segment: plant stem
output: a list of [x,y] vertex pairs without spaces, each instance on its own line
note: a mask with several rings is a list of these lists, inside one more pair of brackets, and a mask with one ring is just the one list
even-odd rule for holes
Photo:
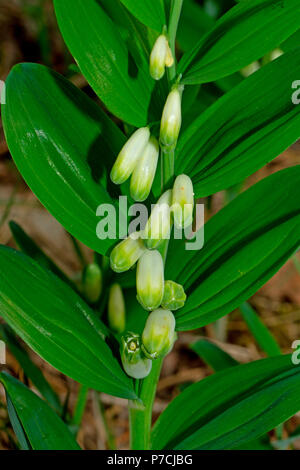
[[173,186],[174,168],[174,149],[167,150],[163,149],[162,150],[162,158],[161,156],[163,163],[163,188],[164,190],[168,189]]
[[110,426],[107,420],[106,415],[105,409],[101,399],[101,393],[94,391],[93,397],[94,399],[95,410],[98,418],[99,425],[97,426],[100,438],[103,442],[106,447],[107,445],[108,450],[116,450],[116,445],[115,441],[114,436],[110,428]]
[[72,423],[79,427],[81,423],[85,408],[87,399],[88,397],[88,387],[81,385],[80,388],[78,395],[76,404],[73,416]]
[[150,435],[152,420],[152,409],[156,391],[157,384],[159,378],[163,360],[159,359],[153,362],[151,373],[142,382],[140,397],[144,405],[144,407],[134,401],[129,403],[130,436],[130,448],[133,450],[148,450],[150,445]]
[[169,23],[168,33],[170,46],[174,59],[174,64],[168,71],[169,81],[173,81],[176,75],[176,37],[178,25],[183,4],[183,0],[171,0],[170,18]]

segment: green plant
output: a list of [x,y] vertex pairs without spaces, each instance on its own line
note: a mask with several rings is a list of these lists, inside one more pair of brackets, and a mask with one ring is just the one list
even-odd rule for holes
[[[78,445],[72,435],[79,426],[88,388],[129,399],[131,449],[228,449],[263,445],[259,438],[300,410],[300,369],[292,364],[291,357],[279,355],[241,366],[216,347],[203,342],[194,347],[218,372],[186,389],[162,412],[151,433],[152,407],[164,355],[172,348],[177,332],[201,327],[217,320],[241,305],[263,285],[299,247],[300,213],[299,166],[286,169],[266,178],[235,198],[205,225],[205,245],[201,251],[184,250],[186,241],[171,237],[173,221],[176,229],[191,225],[195,198],[210,196],[220,190],[231,188],[278,155],[299,138],[300,108],[292,103],[292,84],[300,75],[300,49],[296,47],[300,13],[299,0],[261,0],[241,1],[217,21],[190,0],[84,0],[54,0],[56,15],[63,36],[82,73],[108,110],[119,119],[119,128],[104,110],[61,76],[45,67],[35,64],[19,64],[11,71],[6,84],[6,103],[2,109],[6,139],[15,163],[29,186],[44,205],[72,235],[95,251],[95,263],[84,268],[82,283],[78,286],[63,273],[16,224],[11,225],[14,236],[23,253],[0,246],[0,313],[12,330],[46,361],[82,385],[73,419],[64,412],[53,391],[32,365],[11,331],[5,326],[3,335],[16,352],[16,357],[45,400],[2,371],[0,377],[7,393],[9,414],[21,447],[37,449],[77,449]],[[139,232],[118,243],[116,237],[99,239],[98,224],[111,225],[117,234],[122,225],[109,213],[105,219],[96,209],[103,203],[119,210],[126,221],[126,234],[129,220],[119,207],[118,195],[141,201],[158,201],[144,230],[145,240]],[[269,354],[280,353],[273,340],[255,318],[255,314],[242,306],[246,321]],[[239,71],[279,46],[284,53],[245,79]],[[204,33],[191,49],[185,37],[194,7],[201,18]],[[175,44],[182,7],[183,14],[178,37],[180,49],[186,51],[177,64]],[[121,286],[130,316],[124,333],[124,312]],[[218,93],[212,95],[205,85],[212,82]],[[137,281],[128,271],[137,263]],[[114,291],[118,298],[118,310],[114,318]],[[138,302],[131,292],[136,283]],[[109,322],[102,314],[109,307]],[[112,271],[106,264],[109,255]]]

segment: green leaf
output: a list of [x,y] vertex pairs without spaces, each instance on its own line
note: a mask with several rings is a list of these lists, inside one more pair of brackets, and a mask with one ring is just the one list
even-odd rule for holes
[[30,443],[29,443],[25,432],[19,419],[15,409],[10,398],[8,394],[6,392],[6,395],[7,409],[10,421],[17,438],[20,446],[22,450],[31,450],[31,448]]
[[212,369],[217,372],[240,364],[233,358],[214,343],[206,339],[201,339],[191,345],[191,349],[212,368]]
[[202,449],[231,449],[242,445],[257,438],[291,417],[300,410],[300,368],[293,365],[291,361],[291,356],[287,355],[256,361],[227,369],[190,386],[174,399],[158,419],[154,427],[152,438],[152,448],[157,450],[162,449],[183,449],[187,450]]
[[56,411],[60,413],[62,409],[59,398],[40,370],[33,362],[25,350],[20,344],[12,329],[7,325],[0,325],[0,336],[6,344],[15,358],[18,362],[23,370],[26,376],[30,379],[37,389],[46,400]]
[[232,186],[242,181],[248,176],[276,157],[292,144],[299,138],[300,118],[300,106],[295,106],[291,99],[293,91],[291,87],[296,75],[300,75],[300,48],[292,52],[285,54],[277,60],[269,64],[242,82],[221,98],[196,119],[191,124],[183,133],[179,140],[176,157],[176,174],[187,173],[192,178],[196,197],[204,197]]
[[138,127],[146,125],[148,121],[148,109],[150,104],[152,91],[155,85],[149,74],[148,67],[146,72],[144,65],[144,59],[140,54],[138,62],[137,57],[133,57],[127,45],[130,38],[122,36],[117,26],[111,20],[97,0],[87,0],[81,2],[70,0],[54,0],[55,11],[59,27],[69,49],[87,80],[97,94],[111,112],[126,122]]
[[96,237],[96,226],[101,219],[95,215],[97,207],[104,203],[115,204],[107,190],[98,180],[104,180],[114,162],[115,157],[125,141],[123,134],[96,104],[64,78],[47,68],[36,64],[18,64],[13,70],[6,80],[6,103],[2,108],[2,116],[6,139],[13,158],[20,172],[28,185],[53,216],[71,233],[81,241],[99,253],[104,254],[111,248],[115,240],[101,240]]
[[240,306],[241,313],[248,327],[252,333],[258,344],[265,353],[269,356],[275,356],[281,354],[280,348],[273,336],[250,305],[246,302]]
[[181,331],[196,328],[212,322],[230,312],[254,294],[287,260],[300,244],[300,165],[277,172],[261,181],[237,197],[211,219],[204,227],[205,243],[201,251],[186,251],[182,241],[182,249],[172,247],[167,261],[166,278],[171,278],[183,285],[188,297],[185,306],[176,313],[176,328]]
[[241,2],[224,15],[215,25],[196,45],[191,51],[185,54],[179,65],[178,72],[183,74],[182,83],[187,84],[193,84],[209,82],[231,74],[237,71],[258,59],[276,47],[294,33],[299,28],[300,12],[300,5],[298,0],[285,0],[284,7],[281,0],[251,0],[251,2]]
[[9,225],[14,238],[19,248],[26,254],[37,261],[43,266],[51,271],[56,275],[62,280],[68,284],[73,288],[77,288],[72,282],[56,264],[51,260],[35,242],[22,228],[20,225],[13,221],[10,221]]
[[1,314],[4,319],[23,340],[37,353],[54,367],[75,380],[89,387],[109,394],[131,399],[136,396],[133,390],[131,380],[126,376],[105,340],[106,328],[78,295],[58,278],[25,255],[9,248],[0,246],[0,302]]
[[166,25],[166,20],[163,0],[120,0],[137,19],[150,28],[162,33],[163,26]]
[[215,22],[204,10],[200,5],[193,0],[184,0],[182,8],[182,11],[178,27],[177,37],[180,47],[183,51],[187,51],[193,48],[200,38],[212,28]]
[[17,416],[26,434],[26,436],[33,450],[80,450],[80,448],[74,439],[68,428],[50,407],[41,399],[20,382],[5,372],[0,372],[0,380],[9,396]]

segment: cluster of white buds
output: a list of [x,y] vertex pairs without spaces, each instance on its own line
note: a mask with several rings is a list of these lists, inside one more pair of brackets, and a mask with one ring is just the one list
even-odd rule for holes
[[131,177],[130,191],[132,198],[136,201],[142,202],[149,196],[157,168],[159,153],[159,145],[157,140],[154,136],[150,136],[150,131],[148,127],[137,129],[122,148],[112,169],[110,177],[113,183],[117,184],[121,184]]
[[[187,175],[179,175],[175,180],[173,188],[164,192],[152,209],[150,216],[143,231],[132,234],[113,249],[110,256],[110,264],[113,271],[121,273],[132,268],[137,264],[136,275],[137,300],[145,310],[150,312],[142,336],[130,332],[122,336],[121,356],[124,369],[129,376],[138,379],[146,377],[150,373],[152,360],[163,357],[171,351],[176,338],[175,328],[176,322],[172,312],[182,307],[187,297],[182,286],[170,280],[164,281],[164,262],[160,249],[163,249],[163,241],[170,238],[173,222],[178,229],[184,229],[192,224],[194,205],[193,183]],[[116,184],[121,184],[131,177],[130,186],[130,194],[135,201],[144,201],[149,196],[157,168],[160,144],[163,154],[175,150],[181,127],[181,100],[183,88],[177,81],[168,95],[162,114],[159,141],[150,132],[149,127],[139,128],[128,140],[120,152],[111,172],[111,180]],[[174,61],[166,34],[161,34],[155,42],[150,59],[150,74],[156,81],[164,77],[165,67],[171,67]],[[117,283],[110,287],[108,311],[108,319],[111,329],[119,334],[125,332],[125,306],[121,288]]]
[[100,298],[102,291],[102,272],[100,267],[95,263],[90,263],[84,268],[82,275],[82,290],[83,294],[88,302],[92,304],[97,303]]
[[152,78],[156,80],[160,80],[164,76],[165,72],[165,67],[172,67],[174,63],[174,59],[169,44],[167,37],[162,33],[157,39],[152,50],[150,57],[150,74]]

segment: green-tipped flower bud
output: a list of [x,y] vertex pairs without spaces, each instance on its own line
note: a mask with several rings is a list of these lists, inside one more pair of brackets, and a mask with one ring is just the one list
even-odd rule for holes
[[174,224],[180,229],[185,228],[191,225],[193,220],[194,198],[193,183],[189,176],[182,174],[177,177],[174,184],[172,195],[172,208],[174,220]]
[[150,249],[154,249],[158,247],[164,239],[169,239],[172,226],[171,210],[172,198],[172,190],[167,190],[159,199],[157,203],[154,207],[148,220],[144,232],[143,237],[145,238],[145,242],[146,246]]
[[183,286],[173,281],[167,280],[169,281],[165,281],[164,290],[164,294],[162,303],[162,307],[167,310],[171,310],[173,311],[183,307],[185,303],[186,299],[186,295]]
[[160,306],[163,298],[164,288],[164,266],[161,254],[157,251],[151,251],[147,250],[140,258],[137,267],[136,281],[137,289],[137,298],[140,303],[145,309],[150,311],[155,309]]
[[165,70],[167,53],[168,47],[168,43],[167,39],[165,35],[160,35],[157,39],[153,47],[150,57],[150,74],[152,78],[156,80],[160,80],[164,76]]
[[140,336],[134,333],[128,332],[122,337],[121,350],[121,358],[124,370],[131,377],[138,379],[142,379],[149,375],[152,367],[152,361],[145,356],[141,348],[141,341]]
[[128,270],[135,264],[146,249],[143,241],[137,233],[134,233],[124,240],[117,245],[112,251],[110,257],[110,263],[112,270],[118,273],[124,272]]
[[166,102],[164,108],[161,121],[160,136],[160,141],[162,146],[171,148],[176,146],[177,141],[179,134],[181,126],[182,119],[181,112],[181,91],[176,86],[169,94]]
[[169,353],[173,346],[176,338],[175,327],[175,318],[170,310],[158,309],[151,313],[148,318],[142,335],[143,350],[148,357],[154,359],[164,356]]
[[111,180],[116,184],[121,184],[125,182],[130,176],[134,170],[138,160],[144,152],[150,136],[150,132],[148,128],[144,127],[137,130],[129,139],[123,147],[119,154],[111,172]]
[[156,171],[159,154],[159,145],[156,138],[152,136],[149,141],[145,149],[143,154],[137,163],[132,175],[130,185],[130,191],[132,198],[136,201],[142,201],[146,200],[151,190]]
[[108,305],[108,321],[110,328],[114,331],[118,333],[123,333],[125,329],[126,322],[126,318],[125,303],[123,294],[121,286],[116,283],[110,287]]
[[102,273],[100,267],[95,263],[91,263],[84,269],[83,276],[83,293],[88,302],[92,303],[96,303],[99,299],[102,291]]
[[166,37],[165,35],[160,35],[157,39],[153,47],[150,57],[150,74],[152,78],[156,80],[160,80],[164,75],[165,71],[165,67],[171,67],[174,63],[174,59]]

